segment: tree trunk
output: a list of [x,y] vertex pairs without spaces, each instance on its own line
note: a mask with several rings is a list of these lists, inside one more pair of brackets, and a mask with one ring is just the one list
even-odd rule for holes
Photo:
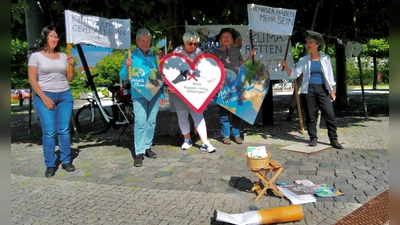
[[[25,21],[27,38],[28,46],[28,50],[27,55],[30,56],[30,54],[37,50],[38,39],[40,38],[40,33],[43,27],[44,15],[40,12],[42,12],[38,5],[37,1],[31,0],[29,0],[25,2],[27,3],[28,7],[25,8]],[[29,115],[28,134],[32,133],[31,132],[32,116],[32,110],[33,108],[32,101],[29,101]],[[34,94],[32,87],[30,85],[30,93]],[[37,114],[35,114],[36,118],[38,118]]]
[[167,52],[169,53],[173,51],[176,47],[182,44],[182,38],[184,31],[185,33],[184,22],[184,9],[185,5],[182,1],[176,0],[175,1],[171,1],[171,3],[166,5],[167,12],[166,25],[166,44]]
[[336,107],[342,109],[346,109],[349,105],[347,94],[347,79],[346,66],[345,47],[344,45],[339,43],[335,41],[336,64]]
[[[166,5],[167,14],[166,23],[166,45],[167,53],[171,53],[176,47],[182,44],[182,36],[185,31],[184,24],[184,14],[183,16],[184,9],[184,5],[181,1],[175,0],[177,1],[171,1],[171,3]],[[181,134],[180,129],[178,124],[178,120],[176,112],[170,112],[171,115],[169,131],[170,136],[180,136]]]
[[37,3],[37,1],[31,0],[26,1],[26,2],[28,6],[25,10],[25,21],[27,38],[28,46],[28,55],[37,49],[38,40],[40,36],[40,33],[45,24],[43,23],[44,17],[41,12],[42,12]]
[[377,75],[378,77],[377,73],[378,75],[377,70],[377,60],[376,56],[373,56],[373,64],[374,68],[373,83],[373,88],[371,89],[376,90],[377,88]]

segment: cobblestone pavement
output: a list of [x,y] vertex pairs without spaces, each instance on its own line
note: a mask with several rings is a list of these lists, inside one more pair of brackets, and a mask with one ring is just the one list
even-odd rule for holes
[[[343,192],[345,196],[326,198],[317,198],[317,202],[303,204],[304,220],[288,224],[332,224],[359,207],[368,200],[388,189],[389,165],[389,116],[381,116],[365,119],[356,117],[348,118],[338,118],[338,131],[339,137],[345,148],[341,150],[330,148],[313,155],[301,154],[280,149],[280,147],[301,141],[307,142],[307,135],[298,131],[298,121],[288,122],[282,120],[276,115],[276,125],[266,127],[244,126],[244,142],[241,146],[234,143],[229,146],[221,144],[218,129],[212,126],[217,122],[212,114],[217,112],[214,106],[209,106],[206,116],[211,142],[218,150],[210,155],[199,151],[199,141],[188,151],[180,151],[181,137],[169,137],[167,111],[165,107],[160,111],[153,151],[157,153],[157,159],[145,158],[143,166],[138,168],[134,167],[130,150],[132,143],[126,135],[119,137],[118,131],[112,131],[88,141],[78,141],[74,138],[72,154],[76,171],[68,173],[59,167],[54,178],[44,178],[44,166],[40,139],[35,141],[11,141],[11,224],[221,224],[212,222],[214,209],[229,213],[241,213],[249,211],[291,205],[287,199],[275,196],[272,191],[255,203],[255,194],[237,190],[229,185],[229,180],[233,177],[246,177],[253,181],[259,180],[247,166],[244,153],[247,146],[265,145],[272,154],[272,158],[282,164],[284,169],[276,181],[291,182],[295,179],[308,179],[316,183],[324,183],[333,186]],[[322,124],[319,141],[328,143],[326,131]],[[33,131],[40,134],[40,129],[34,127]]]

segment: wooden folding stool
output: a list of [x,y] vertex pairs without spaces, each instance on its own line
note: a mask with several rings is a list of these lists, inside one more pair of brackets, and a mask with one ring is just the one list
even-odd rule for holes
[[[283,170],[282,166],[278,161],[274,160],[270,160],[269,165],[267,168],[263,168],[258,170],[252,170],[254,173],[259,179],[254,185],[254,187],[250,190],[257,192],[257,196],[255,200],[256,201],[260,199],[266,192],[268,189],[272,189],[276,195],[281,196],[279,197],[284,197],[284,195],[279,191],[274,183],[274,182],[279,175]],[[274,173],[271,179],[269,180],[266,178],[267,174],[271,171]],[[264,185],[264,187],[262,190],[260,185],[263,181]]]

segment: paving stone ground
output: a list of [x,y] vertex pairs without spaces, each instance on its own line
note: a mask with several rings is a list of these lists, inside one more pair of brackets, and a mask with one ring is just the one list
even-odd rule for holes
[[[254,202],[255,194],[237,190],[229,185],[229,180],[233,177],[244,177],[257,182],[257,178],[247,166],[244,153],[247,146],[265,145],[272,154],[272,158],[281,163],[284,169],[276,181],[291,182],[295,179],[308,179],[316,183],[325,183],[342,191],[344,196],[328,198],[317,198],[317,202],[303,204],[304,219],[290,224],[333,224],[365,203],[389,188],[389,115],[377,115],[367,119],[360,117],[338,117],[338,132],[340,140],[345,143],[343,151],[331,148],[313,155],[303,154],[282,150],[280,147],[298,142],[307,142],[307,134],[300,133],[298,120],[290,122],[283,120],[285,114],[275,114],[276,125],[265,127],[244,124],[243,132],[244,142],[241,146],[234,143],[229,146],[221,144],[218,127],[217,107],[210,105],[206,112],[210,141],[217,149],[216,153],[209,154],[198,151],[199,141],[188,151],[180,151],[181,137],[169,137],[168,132],[169,111],[167,107],[161,108],[153,149],[157,154],[157,159],[145,158],[143,166],[138,168],[134,167],[131,152],[132,141],[125,135],[119,137],[119,131],[113,131],[91,138],[73,138],[72,155],[76,171],[68,173],[59,167],[54,178],[44,178],[44,166],[40,136],[40,128],[34,125],[29,135],[16,136],[13,131],[22,127],[12,120],[11,165],[11,216],[12,224],[223,224],[212,221],[214,209],[229,213],[241,213],[249,211],[291,205],[287,199],[278,197],[270,191],[258,201]],[[322,123],[319,141],[328,143],[326,131]]]

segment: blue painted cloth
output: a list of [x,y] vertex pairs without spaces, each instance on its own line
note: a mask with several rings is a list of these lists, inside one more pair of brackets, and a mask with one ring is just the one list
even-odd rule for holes
[[[156,58],[151,51],[148,51],[147,55],[145,56],[139,48],[137,48],[131,52],[132,66],[132,68],[136,67],[140,68],[145,71],[149,71],[152,69],[158,69]],[[126,60],[128,57],[128,53],[124,58],[122,67],[121,68],[120,73],[120,77],[123,81],[128,80],[128,68],[126,65]],[[132,95],[132,99],[140,99],[145,97],[134,88],[131,88]],[[164,88],[160,88],[159,93],[155,94],[154,96],[161,94],[161,98],[165,98],[162,89]]]

